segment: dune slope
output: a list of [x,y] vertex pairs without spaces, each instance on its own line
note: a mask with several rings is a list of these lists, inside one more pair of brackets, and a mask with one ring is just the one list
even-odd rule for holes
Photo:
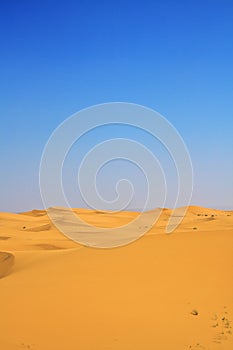
[[7,275],[11,269],[14,263],[14,255],[9,253],[4,252],[0,252],[0,278],[1,278]]

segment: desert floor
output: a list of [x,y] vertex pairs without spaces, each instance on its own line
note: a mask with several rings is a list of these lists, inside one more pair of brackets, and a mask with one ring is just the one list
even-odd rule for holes
[[[233,217],[233,211],[222,211],[197,207],[189,207],[186,216],[178,228],[171,235],[163,232],[170,214],[170,209],[164,209],[158,222],[140,239],[123,247],[108,249],[100,249],[83,246],[68,239],[56,229],[50,221],[45,211],[34,211],[20,214],[0,213],[0,284],[0,350],[18,350],[22,349],[39,350],[153,350],[222,349],[229,350],[233,348]],[[75,211],[85,220],[97,226],[111,227],[115,225],[124,225],[139,214],[127,212],[115,214],[77,209]],[[152,210],[148,215],[154,215]]]

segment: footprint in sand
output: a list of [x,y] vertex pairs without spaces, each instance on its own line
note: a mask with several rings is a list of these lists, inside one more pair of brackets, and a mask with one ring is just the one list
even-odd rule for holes
[[228,317],[228,312],[226,311],[226,307],[224,307],[224,310],[220,315],[214,314],[212,318],[211,317],[212,322],[211,327],[212,327],[216,328],[216,334],[214,335],[213,342],[219,344],[220,344],[224,341],[228,340],[229,336],[233,335],[232,334],[232,329],[231,322]]
[[198,350],[203,349],[203,350],[208,349],[206,347],[199,343],[195,343],[197,344],[185,346],[189,349],[191,350],[200,349]]
[[35,345],[36,344],[27,344],[24,343],[20,344],[20,346],[22,349],[33,350]]

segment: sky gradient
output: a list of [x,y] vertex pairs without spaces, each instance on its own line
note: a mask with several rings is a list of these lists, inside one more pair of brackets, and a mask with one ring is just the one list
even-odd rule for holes
[[[1,40],[0,69],[1,163],[0,184],[1,188],[0,211],[18,212],[42,207],[39,188],[39,165],[44,146],[53,130],[65,119],[79,110],[95,104],[117,101],[136,103],[156,110],[169,120],[181,134],[189,150],[192,159],[194,171],[194,188],[192,204],[225,209],[233,209],[233,97],[233,2],[229,0],[166,1],[28,1],[0,2],[0,32]],[[103,192],[105,184],[110,189],[112,174],[116,174],[116,164],[102,182]],[[114,135],[115,130],[105,130],[102,135],[92,137],[102,141]],[[93,138],[88,138],[83,141],[82,151],[89,149]],[[140,196],[132,204],[132,209],[140,207]],[[130,131],[118,129],[117,133],[129,137]],[[145,136],[143,141],[153,149],[152,141]],[[72,201],[74,206],[83,206],[82,200]],[[142,194],[144,186],[138,183],[140,190]],[[119,166],[120,174],[124,169]],[[70,176],[68,167],[65,172]]]

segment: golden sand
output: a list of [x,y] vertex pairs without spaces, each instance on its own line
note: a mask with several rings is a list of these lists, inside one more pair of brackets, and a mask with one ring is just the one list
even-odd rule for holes
[[[163,233],[171,211],[165,208],[158,222],[140,239],[126,246],[112,249],[96,249],[83,246],[68,239],[55,228],[44,211],[34,211],[21,214],[0,213],[0,325],[0,350],[17,350],[21,349],[40,350],[177,350],[189,349],[228,350],[233,348],[232,326],[233,322],[233,212],[195,207],[190,207],[181,225],[170,235]],[[136,217],[139,213],[125,212],[113,214],[106,212],[91,211],[83,209],[75,209],[82,219],[96,226],[113,227],[126,224]]]

